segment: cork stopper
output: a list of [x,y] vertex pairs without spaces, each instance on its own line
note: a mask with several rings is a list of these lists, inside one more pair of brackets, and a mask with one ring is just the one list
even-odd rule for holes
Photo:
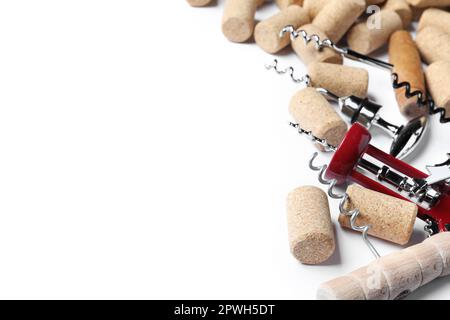
[[[338,64],[342,64],[343,60],[342,56],[330,48],[322,48],[321,50],[317,50],[313,41],[312,41],[305,45],[303,38],[299,37],[293,41],[291,45],[295,52],[303,62],[307,65],[313,62],[324,62]],[[311,24],[308,24],[301,27],[300,30],[303,30],[308,33],[309,36],[316,35],[320,37],[321,40],[329,38],[325,33],[315,26]]]
[[388,0],[383,7],[383,10],[390,10],[395,12],[399,15],[401,19],[403,24],[403,28],[407,29],[410,25],[412,21],[412,12],[411,8],[405,0]]
[[309,17],[306,10],[297,5],[292,5],[282,10],[273,16],[261,22],[256,25],[254,34],[256,43],[264,50],[269,53],[275,53],[289,45],[290,41],[289,34],[286,33],[281,39],[279,36],[280,31],[287,25],[291,25],[297,28],[305,24],[309,23]]
[[363,291],[358,281],[352,277],[348,276],[341,276],[325,283],[320,286],[317,292],[316,296],[318,300],[365,300],[365,296]]
[[302,186],[290,192],[287,199],[287,214],[289,242],[292,254],[301,262],[305,264],[318,264],[328,259],[333,253],[335,249],[335,242],[327,195],[319,188],[312,186]]
[[358,18],[364,11],[366,7],[365,0],[330,0],[328,4],[322,8],[314,19],[313,24],[328,35],[329,38],[334,42],[338,42]]
[[424,241],[424,243],[433,245],[439,253],[442,259],[442,266],[443,264],[442,272],[440,275],[441,277],[450,275],[450,232],[442,232],[432,236]]
[[450,0],[405,0],[412,6],[421,8],[434,7],[443,7],[450,6]]
[[[349,197],[343,208],[349,211],[357,208],[360,212],[356,220],[356,225],[360,226],[365,225],[370,225],[369,234],[401,245],[407,244],[411,236],[418,210],[415,204],[364,188],[354,184],[347,187],[347,193]],[[338,220],[342,227],[351,228],[350,217],[341,214]]]
[[201,7],[209,5],[212,1],[213,0],[187,0],[187,1],[191,6],[196,7]]
[[[398,82],[409,82],[411,86],[411,92],[420,91],[425,94],[426,93],[425,78],[418,49],[409,32],[405,30],[399,30],[392,34],[389,41],[389,62],[394,65],[393,71],[399,76]],[[427,111],[425,107],[420,107],[417,103],[417,97],[407,98],[405,95],[406,90],[404,87],[395,90],[396,99],[401,113],[407,117],[414,118],[426,114]]]
[[303,8],[308,11],[309,17],[310,15],[311,20],[315,18],[320,11],[325,5],[329,3],[329,0],[304,0],[303,4]]
[[419,264],[421,269],[422,275],[422,285],[426,284],[430,282],[438,277],[440,277],[443,271],[443,261],[441,256],[437,248],[432,244],[426,241],[422,243],[405,249],[408,252],[413,255],[416,260]]
[[441,60],[450,60],[450,34],[432,26],[428,26],[421,29],[418,33],[416,37],[416,42],[422,57],[429,64]]
[[[334,146],[338,146],[345,136],[347,129],[347,125],[337,113],[324,96],[311,87],[308,87],[297,92],[291,100],[289,107],[290,113],[303,129],[310,131],[317,137],[324,139],[330,144]],[[319,150],[324,150],[323,146],[315,144]]]
[[275,0],[275,2],[279,8],[283,10],[284,9],[291,5],[297,5],[302,6],[303,2],[303,0]]
[[257,6],[257,0],[226,0],[224,10],[222,21],[222,31],[228,40],[235,42],[245,42],[252,36],[255,22],[255,14]]
[[419,21],[418,28],[418,32],[426,27],[431,26],[439,29],[447,33],[450,33],[450,12],[434,8],[429,8],[424,11]]
[[388,284],[386,279],[382,271],[376,263],[373,262],[367,266],[357,269],[347,275],[357,281],[362,290],[364,294],[364,299],[362,296],[361,299],[368,300],[389,300],[389,293]]
[[309,64],[308,68],[308,72],[311,78],[311,83],[313,87],[320,88],[324,88],[330,91],[340,97],[344,97],[352,95],[362,98],[366,98],[367,94],[369,81],[369,77],[368,73],[365,69],[333,64],[317,62]]
[[374,28],[369,21],[365,21],[358,23],[351,28],[348,34],[347,39],[350,48],[363,54],[368,54],[383,46],[387,41],[392,33],[398,30],[402,29],[403,25],[399,15],[393,11],[387,10],[381,10],[381,11],[370,16],[369,19],[373,19],[373,22],[380,18],[381,24],[381,28]]
[[437,106],[445,109],[447,115],[450,115],[450,61],[437,61],[428,66],[425,72],[426,80],[428,87],[430,93]]

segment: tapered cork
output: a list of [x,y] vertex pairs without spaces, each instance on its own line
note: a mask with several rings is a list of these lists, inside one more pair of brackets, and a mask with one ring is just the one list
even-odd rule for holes
[[335,249],[335,242],[334,233],[331,220],[327,195],[319,188],[312,186],[302,186],[290,192],[287,199],[287,213],[289,242],[292,254],[301,262],[305,264],[318,264],[328,259],[333,253]]
[[187,1],[191,6],[196,7],[200,7],[209,5],[212,1],[213,0],[187,0]]
[[428,26],[419,31],[416,37],[416,42],[422,57],[429,64],[441,60],[450,60],[450,34],[443,31],[432,26]]
[[335,42],[339,41],[358,18],[365,10],[365,0],[330,0],[328,4],[317,14],[312,23],[314,25],[327,34],[330,39]]
[[405,0],[412,6],[421,8],[428,7],[443,7],[450,6],[450,0]]
[[328,4],[330,0],[304,0],[303,4],[303,8],[307,10],[311,20],[314,19],[324,6]]
[[410,253],[413,254],[416,260],[419,264],[421,268],[422,274],[422,285],[426,284],[430,282],[440,276],[443,272],[443,260],[437,248],[431,243],[425,241],[425,242],[406,249],[405,250]]
[[275,0],[275,2],[279,8],[283,10],[284,9],[291,5],[300,5],[300,7],[303,3],[303,0]]
[[362,98],[366,98],[367,94],[369,81],[369,77],[368,73],[365,69],[333,64],[327,63],[322,63],[318,62],[309,64],[308,69],[308,73],[311,79],[311,86],[318,88],[324,88],[330,91],[340,97],[344,97],[352,95]]
[[235,42],[245,42],[252,36],[255,23],[255,14],[257,6],[257,0],[226,0],[224,10],[222,21],[222,31],[228,40]]
[[363,54],[368,54],[383,46],[388,40],[391,34],[396,31],[402,29],[403,25],[400,16],[395,12],[388,10],[381,10],[381,11],[370,16],[369,19],[375,21],[379,20],[381,24],[379,28],[375,27],[370,21],[365,21],[358,23],[351,28],[348,34],[347,39],[350,48]]
[[450,61],[437,61],[428,66],[425,72],[426,80],[428,87],[430,93],[437,106],[445,109],[447,118],[450,114]]
[[[342,55],[336,52],[330,48],[322,48],[318,51],[315,46],[314,41],[312,41],[307,44],[306,45],[304,41],[300,36],[291,43],[292,47],[301,60],[307,65],[313,62],[324,62],[338,64],[342,64],[343,60]],[[309,36],[316,35],[322,40],[327,39],[327,35],[317,27],[311,24],[303,25],[299,30],[304,30]]]
[[256,25],[254,35],[256,43],[264,50],[269,53],[275,53],[289,45],[290,39],[289,34],[285,33],[283,37],[279,36],[281,30],[287,25],[291,25],[297,28],[310,22],[309,17],[306,10],[297,5],[292,5],[282,10],[273,16],[261,22]]
[[392,300],[399,298],[411,292],[437,278],[450,274],[450,232],[443,232],[426,239],[422,243],[382,257],[374,261],[367,266],[359,269],[347,275],[342,276],[329,281],[321,285],[318,290],[317,295],[319,299],[364,300],[383,300],[387,299]]
[[[411,86],[411,92],[420,91],[424,94],[426,93],[425,78],[419,52],[417,47],[409,32],[405,30],[399,30],[392,34],[389,41],[389,62],[394,65],[393,71],[398,75],[398,82],[409,82]],[[405,94],[407,90],[403,87],[395,90],[396,99],[401,113],[410,118],[414,118],[421,115],[424,115],[427,111],[425,107],[420,107],[417,103],[417,97],[407,98]]]
[[426,27],[431,26],[440,29],[445,32],[450,34],[450,12],[434,8],[429,8],[423,12],[418,25],[418,30],[420,31]]
[[[369,234],[401,245],[407,244],[411,236],[418,210],[415,204],[364,188],[353,183],[347,189],[347,193],[350,197],[343,207],[348,211],[358,209],[360,212],[356,220],[356,226],[370,225]],[[338,220],[342,227],[351,228],[350,217],[345,215],[341,214]]]
[[395,12],[399,15],[401,19],[403,24],[403,28],[408,28],[412,21],[412,12],[411,8],[408,3],[404,0],[387,0],[387,1],[383,7],[383,10],[390,10]]
[[[330,144],[334,146],[338,146],[344,137],[347,131],[347,125],[337,113],[323,95],[317,92],[315,88],[309,87],[297,92],[291,100],[289,110],[292,116],[299,124],[302,128],[313,133],[317,137],[325,140]],[[319,150],[325,150],[321,145],[315,144]]]

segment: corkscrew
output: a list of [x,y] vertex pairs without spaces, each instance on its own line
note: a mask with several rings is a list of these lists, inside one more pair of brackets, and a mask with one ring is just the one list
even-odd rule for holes
[[[450,160],[433,166],[427,166],[428,174],[424,173],[402,161],[378,149],[370,144],[371,136],[368,129],[356,122],[350,128],[339,146],[332,146],[328,149],[335,152],[332,159],[321,175],[321,179],[331,186],[329,194],[337,195],[332,191],[335,185],[353,182],[372,190],[414,203],[418,206],[418,217],[427,223],[425,230],[429,235],[440,232],[450,231]],[[291,124],[301,133],[299,126],[295,124]]]
[[[404,125],[395,125],[385,120],[379,114],[379,110],[383,107],[365,98],[360,98],[355,96],[339,97],[325,88],[316,88],[316,90],[330,100],[337,102],[341,112],[352,124],[356,122],[361,124],[369,129],[374,125],[390,136],[392,140],[390,150],[390,154],[400,159],[403,159],[410,155],[423,140],[428,130],[428,121],[427,117],[423,116],[418,117],[409,121]],[[272,69],[279,74],[289,74],[293,82],[298,83],[303,83],[307,86],[311,86],[311,78],[307,74],[299,78],[295,76],[295,71],[293,67],[280,68],[276,58],[271,64],[266,65],[266,69]]]
[[280,37],[283,37],[286,33],[290,34],[291,41],[296,40],[299,36],[306,44],[313,42],[317,50],[324,48],[329,48],[340,54],[344,57],[390,71],[391,73],[392,86],[394,89],[405,88],[405,95],[408,99],[416,97],[418,106],[424,108],[428,108],[428,112],[430,115],[439,114],[441,123],[445,123],[450,121],[450,117],[446,118],[446,111],[444,108],[436,106],[434,101],[429,94],[423,92],[418,90],[414,91],[411,91],[411,84],[408,82],[399,82],[399,77],[393,70],[394,66],[391,64],[384,61],[367,56],[347,48],[342,48],[338,46],[332,41],[328,39],[321,40],[320,37],[314,34],[310,36],[306,31],[302,30],[296,31],[292,25],[288,25],[283,28],[280,33]]

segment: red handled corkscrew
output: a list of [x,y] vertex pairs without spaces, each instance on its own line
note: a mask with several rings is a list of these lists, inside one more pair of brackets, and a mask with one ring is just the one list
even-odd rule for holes
[[350,128],[345,137],[335,152],[325,172],[325,179],[334,180],[338,183],[354,182],[367,188],[417,204],[419,208],[418,217],[428,223],[427,231],[431,234],[450,230],[450,160],[438,165],[426,167],[431,173],[427,174],[392,156],[382,151],[370,144],[371,135],[367,129],[356,122]]

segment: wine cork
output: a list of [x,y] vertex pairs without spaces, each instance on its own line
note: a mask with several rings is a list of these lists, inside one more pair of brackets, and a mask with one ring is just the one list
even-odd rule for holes
[[[419,287],[424,285],[436,278],[448,275],[450,272],[450,232],[442,232],[427,239],[421,243],[380,258],[374,261],[367,266],[359,269],[351,273],[329,281],[321,285],[317,293],[317,297],[321,299],[362,300],[382,300],[387,299],[391,300],[399,298],[415,290]],[[364,288],[369,289],[369,291],[364,291]]]
[[447,116],[450,115],[450,61],[437,61],[428,66],[425,72],[426,81],[430,93],[437,106],[445,109]]
[[[426,93],[425,78],[418,49],[409,32],[405,30],[399,30],[392,34],[389,41],[389,62],[394,65],[393,72],[398,75],[398,82],[409,82],[411,86],[411,92],[420,91],[424,94]],[[416,97],[407,98],[405,94],[407,90],[403,87],[395,90],[396,99],[401,113],[410,118],[414,118],[421,115],[424,115],[427,111],[425,107],[419,107]]]
[[381,10],[381,11],[370,16],[369,19],[380,19],[381,24],[381,28],[376,28],[367,21],[360,22],[352,27],[348,33],[347,40],[350,48],[363,54],[368,54],[383,46],[387,41],[392,33],[398,30],[402,29],[403,25],[399,15],[393,11],[387,10]]
[[[317,50],[313,40],[306,45],[302,37],[298,37],[291,43],[292,47],[301,60],[307,65],[313,62],[325,62],[329,63],[342,64],[343,60],[342,55],[336,52],[330,48],[325,47]],[[328,38],[326,34],[315,26],[311,24],[308,24],[301,27],[300,30],[304,30],[309,36],[316,35],[322,40]]]
[[254,35],[256,43],[264,50],[269,53],[275,53],[286,47],[290,42],[289,34],[287,33],[282,37],[279,36],[281,30],[287,25],[291,25],[297,28],[305,24],[309,23],[309,17],[306,10],[297,5],[292,5],[282,10],[273,16],[261,22],[256,25]]
[[443,266],[441,276],[445,276],[450,275],[450,232],[442,232],[437,235],[432,236],[424,241],[426,243],[432,244],[436,249],[439,253],[442,259]]
[[[354,184],[347,187],[347,193],[349,197],[343,208],[348,211],[358,209],[360,212],[356,219],[356,226],[370,225],[369,234],[401,245],[407,244],[411,236],[418,210],[415,204],[358,186]],[[338,220],[342,227],[351,228],[350,217],[345,215],[341,214]]]
[[428,64],[441,60],[450,60],[450,34],[443,31],[432,26],[428,26],[419,31],[416,38],[416,42],[422,57]]
[[[346,134],[347,126],[323,95],[318,92],[313,88],[309,87],[301,90],[296,93],[291,100],[289,108],[290,113],[303,129],[310,131],[317,137],[325,140],[330,144],[334,146],[338,146]],[[324,150],[323,146],[316,144],[317,148],[320,150]]]
[[196,7],[200,7],[209,5],[212,1],[213,0],[187,0],[187,1],[191,6]]
[[407,29],[411,23],[412,21],[412,12],[411,8],[405,0],[388,0],[383,7],[383,10],[390,10],[395,12],[399,15],[401,19],[403,24],[403,28]]
[[311,79],[311,86],[318,88],[324,88],[340,97],[344,97],[352,95],[362,98],[366,98],[367,94],[369,81],[369,77],[368,73],[365,69],[333,64],[327,63],[322,63],[311,63],[308,67],[308,73]]
[[321,10],[319,12],[313,21],[313,25],[317,26],[321,30],[327,34],[330,40],[334,42],[338,42],[358,18],[365,10],[365,0],[330,0],[328,4]]
[[450,6],[450,0],[405,0],[412,6],[421,8],[428,7],[443,7]]
[[308,11],[309,17],[310,15],[311,20],[314,19],[324,6],[329,3],[329,0],[304,0],[303,4],[303,8]]
[[222,31],[228,40],[235,42],[245,42],[252,36],[255,22],[255,15],[257,4],[256,0],[226,0],[224,10],[222,21]]
[[426,284],[430,282],[441,275],[443,271],[443,260],[437,248],[431,243],[424,241],[423,243],[404,249],[409,253],[413,254],[416,260],[419,264],[421,268],[422,274],[422,285]]
[[312,186],[302,186],[290,192],[287,199],[287,213],[289,242],[292,254],[301,262],[305,264],[318,264],[328,259],[333,253],[335,249],[335,242],[334,233],[331,220],[327,195],[319,188]]
[[418,25],[418,29],[419,31],[426,27],[431,26],[440,29],[445,32],[450,34],[450,12],[434,8],[429,8],[423,12]]
[[275,0],[275,2],[279,8],[283,10],[284,9],[291,5],[300,5],[300,7],[303,3],[303,0]]

